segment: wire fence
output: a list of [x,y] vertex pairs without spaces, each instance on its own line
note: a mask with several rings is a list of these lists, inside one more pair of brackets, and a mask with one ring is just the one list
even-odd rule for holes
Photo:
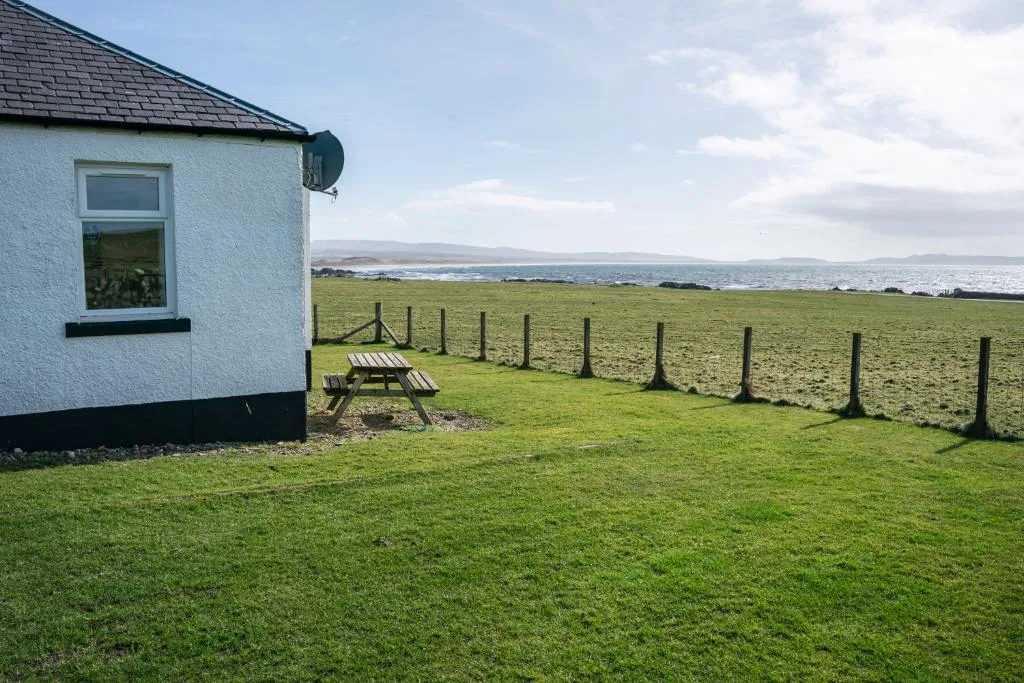
[[[913,332],[876,332],[863,334],[860,367],[859,398],[867,415],[951,429],[963,428],[975,419],[979,366],[979,340],[968,335],[926,330]],[[840,411],[850,400],[851,342],[853,330],[838,330],[834,325],[812,330],[775,325],[753,328],[750,385],[755,397],[819,410]],[[699,325],[670,324],[665,327],[663,361],[667,378],[678,388],[712,396],[731,397],[740,390],[743,355],[743,329],[726,320],[702,319]],[[655,368],[655,322],[622,326],[619,312],[608,308],[591,312],[590,364],[595,376],[641,383],[650,382]],[[1014,438],[1024,437],[1024,338],[1006,339],[992,339],[986,418],[995,435]],[[583,361],[583,319],[530,315],[530,368],[578,374]],[[498,311],[486,311],[485,352],[488,361],[521,366],[524,355],[524,316],[531,312],[513,305]],[[407,326],[408,309],[386,311],[383,320],[402,346],[411,338],[411,348],[436,352],[441,351],[440,307],[420,307],[412,311],[412,327]],[[480,357],[480,311],[466,301],[445,307],[446,349],[449,354],[475,358]],[[315,306],[316,342],[372,341],[376,324],[370,324],[353,336],[345,335],[374,316],[372,311],[357,311]]]

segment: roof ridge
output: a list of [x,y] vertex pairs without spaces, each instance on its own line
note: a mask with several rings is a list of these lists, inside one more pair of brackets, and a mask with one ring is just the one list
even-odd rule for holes
[[272,123],[288,128],[296,134],[308,134],[307,129],[303,126],[235,96],[140,55],[130,50],[56,17],[21,0],[0,0],[9,5],[117,55],[130,59],[143,66],[182,83],[205,94],[221,100],[233,106],[243,109]]

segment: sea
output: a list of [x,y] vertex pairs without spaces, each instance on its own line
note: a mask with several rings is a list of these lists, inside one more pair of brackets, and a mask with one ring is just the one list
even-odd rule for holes
[[718,289],[743,290],[845,290],[878,291],[894,287],[907,293],[924,292],[934,295],[959,288],[964,290],[1024,294],[1024,266],[960,266],[822,264],[800,265],[758,264],[552,264],[380,266],[353,268],[363,277],[388,277],[406,279],[477,282],[495,282],[509,279],[544,280],[561,280],[578,284],[631,284],[643,286],[655,286],[664,281],[696,283]]

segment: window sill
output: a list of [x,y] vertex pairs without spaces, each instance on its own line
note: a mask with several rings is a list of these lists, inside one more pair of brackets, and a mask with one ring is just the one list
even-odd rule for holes
[[67,338],[82,337],[126,335],[149,334],[185,332],[191,332],[191,321],[188,317],[167,319],[133,320],[84,322],[65,323],[65,333]]

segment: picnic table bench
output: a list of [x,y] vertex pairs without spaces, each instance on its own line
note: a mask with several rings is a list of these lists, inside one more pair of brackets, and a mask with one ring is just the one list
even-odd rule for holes
[[[347,354],[351,367],[346,374],[329,373],[323,375],[323,391],[332,398],[327,409],[333,411],[328,420],[331,425],[335,425],[356,396],[373,397],[407,397],[425,425],[432,424],[418,397],[433,396],[439,392],[439,387],[426,372],[415,370],[401,354],[392,352],[379,353],[357,353]],[[366,388],[372,384],[383,384],[383,388]],[[398,388],[391,388],[392,383],[398,384]]]

